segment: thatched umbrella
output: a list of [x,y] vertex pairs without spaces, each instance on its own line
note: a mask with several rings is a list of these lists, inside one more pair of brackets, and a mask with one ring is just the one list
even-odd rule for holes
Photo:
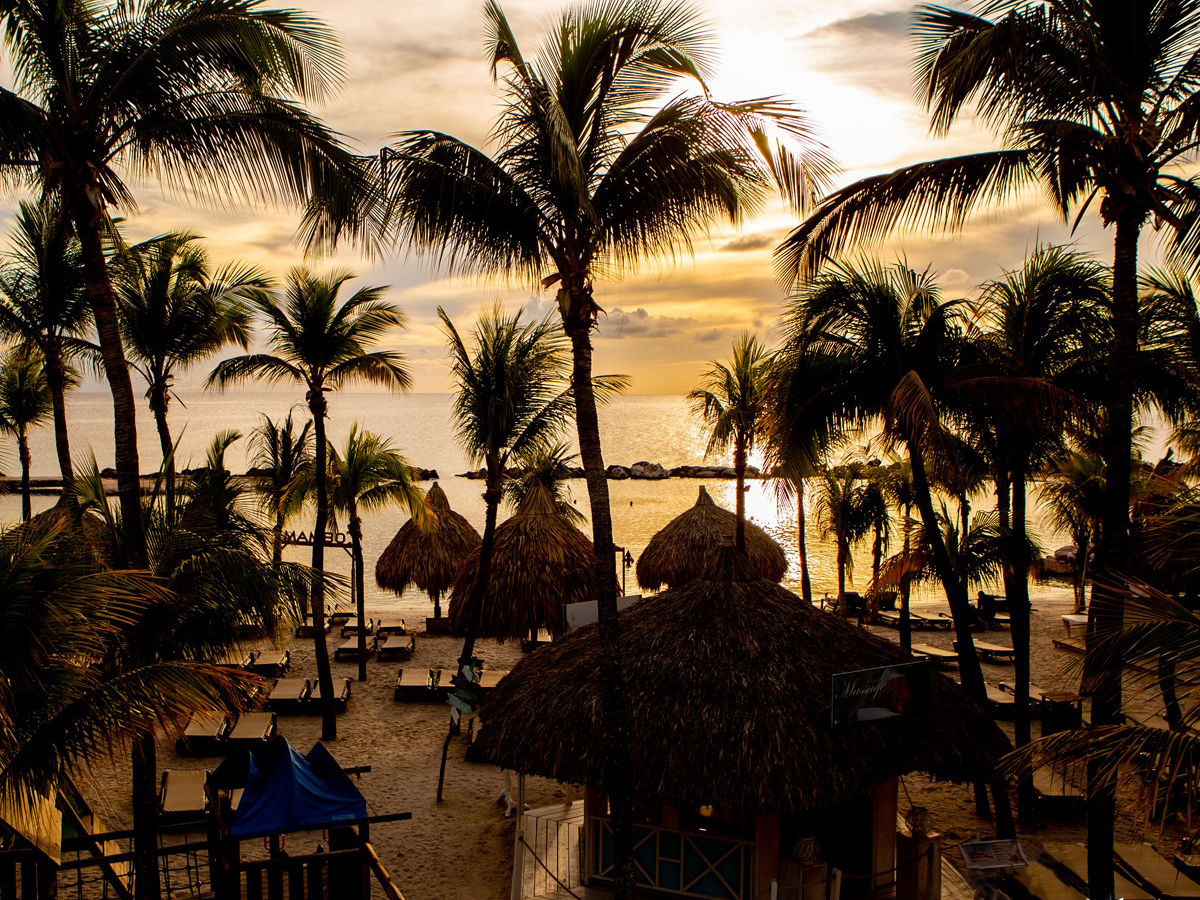
[[[527,493],[514,515],[497,526],[489,579],[484,596],[483,611],[478,634],[502,639],[526,637],[535,628],[546,627],[557,635],[562,629],[563,607],[567,604],[594,599],[594,554],[592,542],[560,512],[548,491],[537,483]],[[452,626],[458,632],[465,628],[466,602],[479,569],[479,554],[476,550],[466,561],[455,579],[450,608]]]
[[[695,505],[671,521],[654,535],[638,559],[636,573],[638,583],[643,589],[656,590],[663,586],[680,586],[702,575],[709,564],[713,554],[725,539],[734,537],[737,524],[736,515],[716,505],[702,485]],[[755,571],[769,581],[780,582],[787,568],[787,559],[782,549],[760,526],[747,522],[745,526],[746,553]]]
[[[710,805],[744,811],[789,813],[826,809],[866,796],[891,777],[917,770],[963,782],[989,773],[1010,744],[989,717],[958,686],[939,674],[932,675],[930,704],[894,719],[834,726],[831,722],[831,687],[833,674],[912,661],[898,646],[811,607],[785,588],[751,575],[745,559],[726,546],[705,576],[620,612],[622,671],[627,710],[626,726],[636,794],[679,806]],[[604,789],[608,782],[600,684],[595,676],[607,651],[595,627],[587,625],[524,659],[499,683],[481,709],[484,726],[472,750],[473,757],[521,772]]]
[[[85,511],[80,517],[78,526],[83,538],[77,546],[82,548],[98,566],[111,566],[115,564],[116,558],[111,535],[103,520],[93,512]],[[73,531],[75,527],[72,523],[72,514],[64,499],[60,498],[55,505],[33,516],[29,521],[18,526],[29,530],[31,534],[41,534],[53,528],[61,528]]]
[[449,589],[464,560],[479,548],[481,541],[480,535],[467,519],[451,509],[445,493],[435,481],[426,494],[425,503],[430,515],[420,527],[411,519],[402,526],[377,561],[375,574],[378,585],[400,594],[410,583],[428,593],[434,604],[435,617],[441,617],[440,600],[443,592]]

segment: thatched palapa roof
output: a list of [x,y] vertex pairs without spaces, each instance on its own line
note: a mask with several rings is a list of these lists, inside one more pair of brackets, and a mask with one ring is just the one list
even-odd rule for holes
[[[701,485],[695,505],[675,518],[655,534],[637,560],[636,573],[638,583],[643,589],[656,590],[663,586],[677,587],[701,576],[708,566],[716,549],[736,534],[737,515],[717,506],[709,495],[705,487]],[[780,582],[787,568],[787,559],[782,549],[761,527],[746,521],[745,528],[746,553],[756,572],[773,582]]]
[[[514,515],[497,526],[479,634],[504,639],[525,637],[535,628],[544,627],[558,633],[565,605],[594,599],[594,554],[592,542],[558,510],[549,492],[536,483],[528,492]],[[467,602],[479,568],[478,549],[466,561],[455,579],[450,608],[451,623],[459,633],[465,628]]]
[[[80,517],[78,525],[82,538],[78,546],[99,566],[113,566],[116,562],[116,555],[111,536],[104,522],[94,512],[84,511]],[[26,523],[22,523],[16,527],[30,529],[30,533],[39,534],[55,528],[62,528],[68,531],[74,531],[75,527],[71,520],[71,513],[64,499],[60,498],[55,505],[35,515]]]
[[465,517],[451,509],[445,493],[435,481],[426,494],[425,504],[431,514],[421,526],[411,519],[402,526],[376,562],[376,579],[378,584],[399,594],[410,584],[427,593],[437,604],[443,592],[449,589],[464,560],[473,552],[477,551],[481,541],[480,535]]
[[[988,773],[1010,744],[988,716],[946,677],[932,673],[931,700],[923,709],[888,720],[831,725],[832,675],[912,660],[898,646],[809,606],[785,588],[751,575],[744,557],[727,546],[707,576],[637,604],[619,613],[629,755],[635,762],[633,788],[639,795],[678,805],[710,804],[744,811],[789,812],[826,809],[866,795],[886,778],[917,770],[964,781]],[[595,626],[588,625],[522,659],[490,694],[480,711],[485,725],[473,748],[472,757],[527,774],[606,787],[606,753],[599,680],[605,649]]]

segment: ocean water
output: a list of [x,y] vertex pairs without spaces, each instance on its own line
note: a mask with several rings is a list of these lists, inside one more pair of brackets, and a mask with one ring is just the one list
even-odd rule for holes
[[[417,466],[436,470],[452,506],[482,531],[484,515],[481,482],[455,476],[471,468],[455,439],[451,395],[344,392],[329,396],[328,434],[337,445],[355,424],[387,436]],[[606,464],[624,464],[647,460],[670,466],[705,463],[728,465],[729,459],[705,459],[705,438],[683,397],[636,395],[617,398],[600,410]],[[228,428],[249,435],[264,413],[279,421],[293,407],[298,418],[306,414],[301,391],[280,388],[275,390],[233,390],[223,393],[181,389],[169,415],[174,436],[180,441],[179,466],[199,465],[213,434]],[[609,481],[615,540],[637,557],[656,531],[693,504],[702,483],[718,504],[733,510],[736,492],[733,480],[668,479],[660,481]],[[411,589],[400,597],[373,584],[374,562],[407,517],[396,508],[364,516],[367,608],[420,620],[432,609],[425,594]],[[68,417],[74,458],[81,460],[93,454],[101,467],[113,465],[111,398],[104,392],[77,392],[69,397]],[[747,515],[779,541],[790,559],[784,586],[800,590],[795,508],[778,506],[770,481],[750,481],[746,501]],[[809,568],[815,596],[836,592],[836,556],[831,542],[822,538],[810,510],[808,530]],[[58,474],[51,426],[31,432],[32,473],[52,477]],[[157,436],[149,411],[139,404],[139,447],[142,472],[153,472],[161,461]],[[856,550],[854,587],[862,588],[870,578],[870,547],[866,542]],[[232,446],[225,459],[233,472],[241,472],[250,465],[246,439]],[[6,439],[0,446],[0,468],[7,474],[19,473],[14,443]],[[19,519],[19,497],[0,494],[0,525]],[[586,484],[580,479],[570,482],[574,501],[586,516],[588,510]],[[325,553],[328,567],[348,575],[348,557],[336,549]],[[1051,549],[1070,541],[1042,527],[1042,544]],[[1034,594],[1069,595],[1068,587],[1038,586]],[[34,512],[54,504],[54,496],[34,495]],[[308,548],[290,548],[288,558],[305,562]],[[298,516],[288,527],[311,531],[311,521]],[[938,603],[939,591],[925,588],[917,597]],[[627,573],[629,593],[637,591],[632,568]],[[979,498],[978,508],[989,507],[988,498]]]

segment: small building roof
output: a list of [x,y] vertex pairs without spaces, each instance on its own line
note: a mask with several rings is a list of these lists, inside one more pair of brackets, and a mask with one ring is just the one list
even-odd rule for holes
[[462,563],[481,543],[480,535],[464,516],[452,510],[446,495],[435,481],[426,494],[425,505],[430,514],[420,526],[412,519],[403,524],[376,562],[376,580],[380,586],[401,593],[411,583],[438,602],[443,592],[450,588]]

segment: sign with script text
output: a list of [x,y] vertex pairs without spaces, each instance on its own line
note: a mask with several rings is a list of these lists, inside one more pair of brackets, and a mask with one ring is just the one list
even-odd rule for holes
[[930,680],[930,670],[927,662],[897,663],[891,666],[834,674],[832,681],[832,725],[868,722],[894,718],[924,708],[928,703]]

